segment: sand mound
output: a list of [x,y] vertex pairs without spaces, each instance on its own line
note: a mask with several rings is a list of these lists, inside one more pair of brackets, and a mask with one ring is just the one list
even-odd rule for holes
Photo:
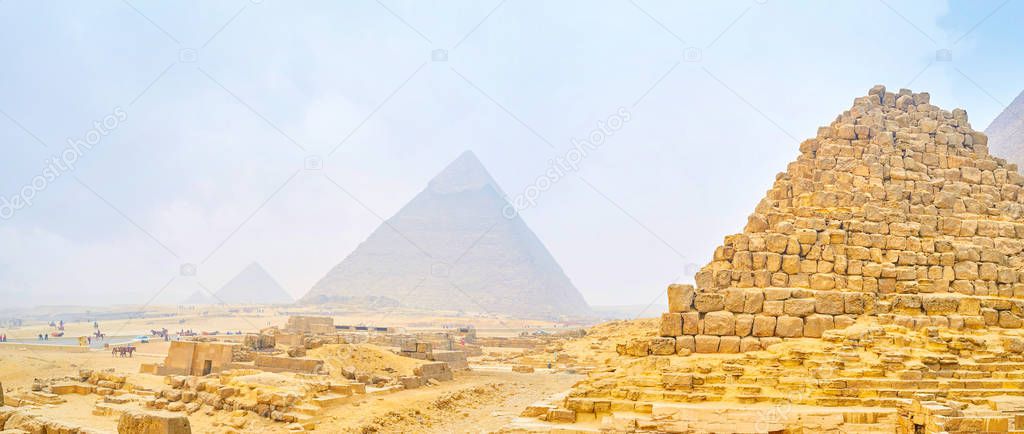
[[339,345],[328,345],[308,351],[307,357],[323,360],[333,376],[341,377],[343,368],[355,368],[356,371],[380,375],[413,375],[413,370],[424,363],[424,361],[400,356],[385,348],[370,344],[343,344]]

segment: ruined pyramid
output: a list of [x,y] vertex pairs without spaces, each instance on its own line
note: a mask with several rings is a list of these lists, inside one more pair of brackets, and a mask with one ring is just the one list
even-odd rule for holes
[[928,93],[890,92],[877,85],[827,127],[819,128],[817,137],[801,142],[799,156],[787,167],[751,214],[743,233],[727,236],[711,261],[694,276],[698,287],[671,285],[668,291],[670,311],[663,316],[661,336],[674,339],[660,341],[658,352],[733,352],[759,349],[785,338],[820,337],[827,330],[846,327],[862,315],[881,315],[898,322],[925,323],[956,329],[986,327],[1021,328],[1024,311],[1024,241],[1024,194],[1020,194],[1024,180],[1014,164],[988,154],[987,135],[973,130],[963,109],[947,111],[930,104]]
[[286,304],[294,302],[292,298],[260,264],[254,262],[250,264],[215,293],[213,298],[216,303],[235,304]]
[[928,93],[890,92],[877,85],[811,139],[801,142],[796,160],[790,163],[752,213],[742,233],[726,236],[710,262],[695,275],[697,286],[673,284],[668,287],[669,312],[663,314],[659,326],[642,328],[614,345],[618,357],[605,358],[606,366],[578,382],[564,398],[528,407],[524,414],[538,418],[512,426],[527,431],[584,431],[600,425],[603,432],[834,433],[967,433],[1024,431],[1024,282],[1023,178],[1015,165],[988,154],[987,135],[971,130],[965,110],[946,111],[930,104]]
[[1019,165],[1024,164],[1024,92],[1022,92],[992,122],[985,131],[989,138],[990,147],[993,154],[1004,158]]
[[430,181],[427,187],[392,217],[381,225],[343,261],[327,273],[301,301],[307,303],[347,302],[374,297],[384,297],[405,307],[439,310],[505,314],[524,317],[590,316],[590,308],[543,244],[518,215],[506,217],[503,213],[508,203],[502,190],[472,152],[465,152]]

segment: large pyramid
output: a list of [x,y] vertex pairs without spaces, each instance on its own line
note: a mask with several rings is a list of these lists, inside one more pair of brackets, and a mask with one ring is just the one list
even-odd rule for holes
[[217,303],[236,304],[286,304],[294,302],[292,298],[260,264],[253,262],[223,286],[215,295],[214,299]]
[[1019,165],[1024,164],[1024,91],[1013,100],[1013,101],[1001,114],[996,117],[985,131],[989,138],[990,147],[993,154],[1004,158]]
[[502,191],[473,153],[465,152],[429,182],[428,186],[396,214],[381,225],[342,262],[327,273],[301,301],[308,303],[343,302],[376,297],[385,297],[406,307],[439,310],[506,314],[525,317],[590,316],[591,312],[586,302],[542,243],[518,215],[507,217],[502,213],[508,204]]

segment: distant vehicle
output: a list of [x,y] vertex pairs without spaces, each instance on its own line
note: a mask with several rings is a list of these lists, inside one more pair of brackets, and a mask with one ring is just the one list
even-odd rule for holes
[[134,338],[133,341],[137,341],[141,343],[149,343],[150,336],[141,335]]

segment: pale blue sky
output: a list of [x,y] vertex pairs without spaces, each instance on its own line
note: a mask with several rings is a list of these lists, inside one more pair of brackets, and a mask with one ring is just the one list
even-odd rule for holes
[[[167,284],[157,301],[179,301],[201,284],[215,290],[251,261],[259,261],[297,298],[381,223],[423,188],[435,173],[466,149],[474,151],[509,195],[519,194],[579,139],[622,107],[632,119],[522,214],[591,304],[645,304],[659,298],[668,282],[691,280],[694,267],[704,264],[723,236],[737,232],[774,177],[798,153],[798,145],[877,83],[932,92],[932,102],[945,108],[966,107],[976,129],[982,129],[1024,88],[1023,1],[740,1],[690,2],[639,0],[545,2],[537,0],[436,2],[395,0],[334,2],[236,1],[201,2],[0,0],[0,162],[0,196],[16,196],[72,138],[84,138],[98,121],[120,108],[127,118],[81,157],[76,167],[37,191],[33,205],[0,222],[0,292],[5,304],[145,302]],[[309,155],[323,156],[323,171],[302,170]],[[176,276],[182,263],[199,263],[197,277]],[[449,49],[448,62],[431,62],[431,51]],[[938,49],[950,49],[953,61],[935,61]]]

